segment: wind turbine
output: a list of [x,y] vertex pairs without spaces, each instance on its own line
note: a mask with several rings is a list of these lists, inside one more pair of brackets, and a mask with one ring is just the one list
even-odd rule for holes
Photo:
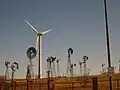
[[[36,34],[37,35],[36,48],[38,46],[39,47],[38,60],[38,78],[40,78],[41,77],[42,79],[42,71],[43,73],[42,68],[42,36],[49,32],[53,30],[54,29],[50,29],[43,32],[38,32],[38,30],[31,25],[28,21],[28,20],[25,19],[25,21],[32,29]],[[38,51],[38,50],[37,49],[37,51]]]

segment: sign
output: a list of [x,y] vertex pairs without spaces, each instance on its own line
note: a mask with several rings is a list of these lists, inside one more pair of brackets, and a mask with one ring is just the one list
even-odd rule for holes
[[114,73],[114,67],[108,67],[108,76],[112,76]]
[[34,47],[30,47],[27,51],[27,57],[30,59],[36,58],[35,57],[37,53],[36,49]]

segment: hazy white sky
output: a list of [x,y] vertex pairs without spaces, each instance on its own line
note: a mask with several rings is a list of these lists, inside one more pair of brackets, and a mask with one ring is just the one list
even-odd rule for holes
[[[104,10],[103,5],[103,0],[48,0],[18,0],[20,1],[12,0],[11,1],[5,0],[0,0],[0,74],[4,74],[5,69],[4,62],[6,60],[13,62],[13,61],[17,61],[20,65],[20,69],[14,74],[18,77],[22,77],[26,75],[26,67],[28,62],[28,58],[26,56],[26,52],[29,46],[35,46],[36,41],[36,37],[29,26],[24,22],[25,18],[27,18],[35,27],[39,29],[39,31],[43,31],[44,28],[52,28],[56,29],[52,32],[48,34],[43,37],[43,61],[44,75],[46,75],[46,58],[49,56],[55,56],[61,59],[60,66],[60,71],[61,73],[65,73],[67,68],[67,51],[69,47],[73,48],[74,52],[72,56],[72,62],[78,64],[79,61],[83,61],[82,58],[85,54],[86,55],[90,58],[87,62],[88,67],[91,71],[91,73],[96,74],[100,72],[101,68],[101,64],[105,63],[107,65],[105,34]],[[120,29],[119,31],[120,25],[120,0],[108,0],[108,9],[109,27],[111,35],[110,36],[112,55],[112,64],[116,66],[118,65],[118,60],[120,60],[120,47],[119,49],[120,43]],[[37,58],[33,60],[34,66],[34,71],[37,75],[37,67],[38,63]],[[79,65],[78,65],[75,70],[75,75],[79,75]]]

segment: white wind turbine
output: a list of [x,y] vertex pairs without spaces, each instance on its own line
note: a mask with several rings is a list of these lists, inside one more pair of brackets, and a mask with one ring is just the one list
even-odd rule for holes
[[38,50],[37,46],[38,47],[39,46],[38,60],[38,78],[40,78],[41,77],[42,79],[42,72],[43,74],[42,65],[42,36],[47,33],[53,30],[54,29],[50,29],[46,31],[42,32],[38,32],[38,30],[33,27],[28,21],[28,20],[25,19],[26,22],[32,29],[36,34],[37,35],[36,46],[37,52]]

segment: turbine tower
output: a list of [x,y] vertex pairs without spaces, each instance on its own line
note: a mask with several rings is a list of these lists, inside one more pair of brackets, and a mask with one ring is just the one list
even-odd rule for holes
[[[50,29],[46,31],[42,32],[38,32],[38,30],[33,27],[28,21],[28,20],[25,19],[26,22],[32,29],[36,34],[37,35],[37,39],[36,46],[40,47],[39,48],[38,59],[38,78],[40,78],[41,77],[42,79],[42,71],[43,73],[42,66],[42,36],[49,32],[53,30],[54,29]],[[38,51],[38,50],[37,49],[37,51]]]

